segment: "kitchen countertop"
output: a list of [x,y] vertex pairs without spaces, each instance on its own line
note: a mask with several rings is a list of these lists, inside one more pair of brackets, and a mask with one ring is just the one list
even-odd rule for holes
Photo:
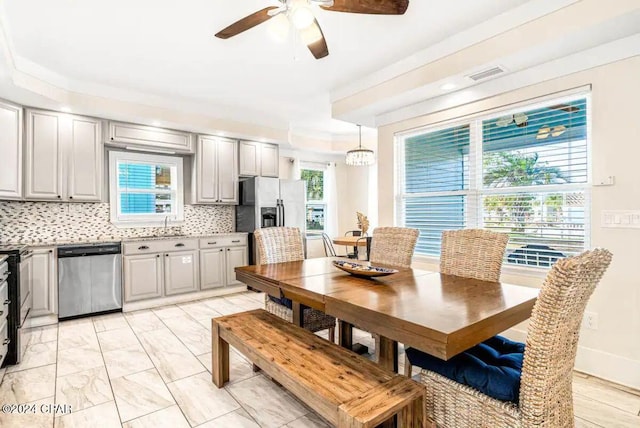
[[203,234],[154,236],[140,237],[122,237],[106,236],[93,239],[72,240],[70,239],[63,240],[45,241],[15,242],[1,242],[0,246],[12,246],[25,245],[31,248],[38,247],[46,247],[76,244],[88,244],[114,242],[134,242],[154,240],[183,239],[195,239],[231,236],[247,235],[247,232],[228,232],[224,233],[209,233]]

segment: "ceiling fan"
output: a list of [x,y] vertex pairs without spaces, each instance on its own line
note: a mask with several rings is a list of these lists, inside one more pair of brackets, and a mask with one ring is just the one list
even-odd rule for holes
[[312,5],[318,5],[324,10],[341,12],[367,14],[398,15],[404,14],[409,4],[409,0],[276,0],[282,3],[278,6],[271,6],[260,10],[230,25],[219,32],[215,36],[222,39],[228,39],[279,15],[284,15],[289,19],[300,33],[302,39],[316,59],[326,57],[329,53],[324,35],[310,7]]

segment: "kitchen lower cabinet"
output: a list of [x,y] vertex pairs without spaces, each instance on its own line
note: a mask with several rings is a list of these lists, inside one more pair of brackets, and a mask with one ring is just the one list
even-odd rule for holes
[[200,251],[200,270],[201,290],[209,289],[221,287],[225,286],[225,273],[226,269],[225,264],[225,248],[215,248],[213,249],[204,249]]
[[32,286],[32,308],[29,316],[34,317],[57,314],[57,286],[56,269],[55,248],[37,248],[33,250],[33,255],[31,260],[32,268],[31,276]]
[[163,257],[159,254],[147,254],[143,255],[124,256],[124,279],[125,301],[129,302],[146,299],[161,297],[163,293],[164,271]]
[[243,284],[235,279],[235,268],[241,266],[247,266],[247,256],[248,254],[246,245],[241,247],[232,247],[226,248],[226,258],[225,262],[226,274],[226,286],[236,285]]
[[124,299],[125,303],[217,289],[242,284],[235,280],[235,267],[248,265],[247,234],[225,234],[223,235],[204,238],[161,239],[144,241],[138,240],[123,243],[124,283]]
[[165,253],[164,258],[165,288],[165,295],[171,295],[184,293],[198,291],[199,287],[198,250],[193,251],[184,251],[169,253]]
[[200,267],[201,289],[209,289],[219,287],[241,285],[241,283],[235,279],[235,267],[248,265],[248,257],[247,236],[238,234],[211,238],[200,239],[200,254],[201,262]]

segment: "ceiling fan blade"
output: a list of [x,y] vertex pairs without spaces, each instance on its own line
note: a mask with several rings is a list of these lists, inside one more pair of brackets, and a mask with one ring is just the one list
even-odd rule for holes
[[314,22],[308,27],[300,31],[301,39],[307,46],[316,59],[320,59],[327,56],[329,53],[325,38],[317,20],[314,18]]
[[409,4],[409,0],[334,0],[333,6],[321,6],[322,9],[333,11],[353,13],[372,14],[401,15],[405,13]]
[[222,39],[227,39],[241,33],[254,27],[272,18],[269,14],[269,11],[280,8],[276,6],[271,6],[249,15],[225,28],[216,34],[215,36]]

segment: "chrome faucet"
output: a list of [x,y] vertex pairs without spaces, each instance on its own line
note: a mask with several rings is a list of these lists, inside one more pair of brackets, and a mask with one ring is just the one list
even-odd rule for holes
[[164,226],[163,235],[166,236],[167,234],[168,224],[169,216],[165,216],[164,222]]

